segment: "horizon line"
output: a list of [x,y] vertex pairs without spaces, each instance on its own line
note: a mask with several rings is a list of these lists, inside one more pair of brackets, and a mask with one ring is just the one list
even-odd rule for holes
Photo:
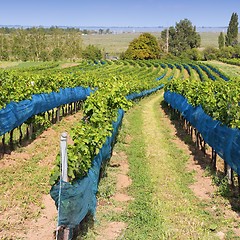
[[[30,25],[12,24],[0,24],[0,27],[43,27],[47,28],[54,27],[63,27],[80,28],[116,28],[168,28],[168,26],[104,26],[98,25],[100,26],[90,25]],[[197,28],[228,28],[228,26],[194,26]],[[238,28],[240,28],[239,26]]]

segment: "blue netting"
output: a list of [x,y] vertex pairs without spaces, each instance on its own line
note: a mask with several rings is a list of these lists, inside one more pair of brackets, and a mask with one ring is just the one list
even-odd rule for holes
[[47,94],[40,94],[32,95],[32,100],[24,100],[17,103],[16,102],[12,102],[6,105],[6,107],[0,110],[0,136],[6,133],[19,126],[32,116],[42,113],[62,105],[81,100],[85,100],[89,96],[92,91],[90,88],[76,87],[74,88],[68,88],[62,89],[58,92],[54,92]]
[[216,77],[211,74],[211,73],[207,67],[203,65],[199,65],[199,66],[202,70],[206,72],[207,76],[212,80],[215,81],[216,79]]
[[219,70],[214,67],[210,65],[207,65],[210,69],[219,75],[223,80],[228,81],[229,81],[229,78],[221,73]]
[[139,93],[133,93],[126,96],[127,100],[133,100],[139,98],[144,97],[153,93],[154,92],[155,92],[163,88],[164,86],[164,84],[161,84],[161,85],[155,88],[149,90],[145,90]]
[[161,76],[156,78],[157,82],[158,81],[162,79],[166,76],[166,73],[163,73]]
[[[94,158],[92,167],[89,171],[87,176],[72,183],[62,182],[60,202],[59,205],[59,215],[58,226],[63,225],[68,227],[73,228],[81,222],[88,212],[95,214],[96,204],[97,204],[96,195],[98,187],[100,168],[103,161],[105,161],[111,157],[112,147],[116,137],[118,129],[121,124],[124,113],[124,110],[118,110],[118,117],[117,121],[113,123],[113,131],[112,136],[107,138],[107,140],[101,149],[98,155]],[[50,192],[51,196],[55,201],[56,206],[58,206],[59,197],[60,183],[56,184],[58,185],[53,186]]]
[[196,128],[201,134],[206,143],[212,147],[217,152],[220,157],[224,159],[231,168],[240,175],[240,130],[235,128],[229,128],[218,121],[213,119],[204,112],[201,106],[194,107],[190,105],[187,101],[182,95],[168,91],[164,93],[164,97],[165,101],[169,103],[173,108],[178,110],[182,114],[186,120],[190,122],[192,126]]
[[[101,164],[108,159],[110,159],[112,150],[118,131],[118,129],[121,124],[124,113],[124,110],[118,110],[118,117],[117,121],[113,123],[113,128],[112,135],[106,139],[105,143],[101,149],[98,155],[94,158],[91,169],[89,171],[86,177],[78,180],[73,183],[69,183],[61,181],[57,185],[53,186],[50,192],[51,197],[54,199],[56,206],[58,206],[60,186],[61,186],[61,190],[59,206],[59,215],[58,226],[62,225],[71,228],[73,228],[80,223],[89,212],[94,215],[96,210],[96,206],[97,202],[96,195],[98,188],[98,183]],[[163,88],[164,84],[153,89],[144,91],[140,93],[134,93],[127,96],[126,99],[131,100],[148,95],[162,88]]]

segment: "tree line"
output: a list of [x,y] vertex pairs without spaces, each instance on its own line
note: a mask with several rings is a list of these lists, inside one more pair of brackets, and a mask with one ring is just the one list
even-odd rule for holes
[[[102,51],[93,44],[83,48],[82,34],[87,34],[92,33],[92,30],[81,30],[77,28],[65,28],[55,27],[45,28],[41,27],[21,28],[10,28],[2,27],[0,30],[0,60],[4,61],[51,61],[68,60],[73,61],[84,58],[85,59],[98,60],[104,57]],[[219,49],[209,46],[202,50],[199,49],[201,42],[201,38],[195,27],[190,20],[186,19],[181,20],[174,26],[168,28],[161,32],[161,37],[158,39],[150,33],[144,33],[130,43],[127,50],[121,54],[120,59],[151,59],[174,58],[179,58],[195,60],[209,60],[221,58],[240,58],[240,46],[238,43],[238,17],[237,13],[233,13],[231,17],[227,31],[225,35],[221,32],[218,38]],[[110,30],[99,29],[98,34],[111,34]]]
[[88,29],[82,31],[76,28],[63,28],[55,27],[45,28],[41,27],[21,28],[12,28],[2,27],[0,30],[0,60],[4,61],[50,61],[69,60],[73,61],[82,58],[92,59],[93,60],[102,58],[101,50],[94,46],[90,45],[84,48],[82,39],[81,35],[89,33]]
[[179,22],[174,26],[169,27],[161,32],[161,38],[159,39],[152,35],[148,33],[144,33],[130,43],[128,49],[121,56],[122,59],[151,59],[174,58],[178,58],[194,60],[209,60],[221,58],[240,58],[240,46],[238,43],[238,17],[237,13],[233,13],[230,20],[227,31],[225,36],[224,33],[220,33],[218,40],[219,48],[215,48],[211,46],[207,47],[204,50],[200,49],[201,38],[195,27],[190,20],[184,19]]

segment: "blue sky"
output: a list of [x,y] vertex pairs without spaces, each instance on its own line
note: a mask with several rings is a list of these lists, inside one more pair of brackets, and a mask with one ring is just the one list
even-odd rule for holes
[[128,0],[2,0],[0,6],[0,25],[45,26],[120,26],[124,27],[129,26],[173,26],[182,19],[187,18],[197,27],[206,26],[216,27],[217,26],[228,26],[232,13],[237,12],[240,21],[240,0],[179,0]]

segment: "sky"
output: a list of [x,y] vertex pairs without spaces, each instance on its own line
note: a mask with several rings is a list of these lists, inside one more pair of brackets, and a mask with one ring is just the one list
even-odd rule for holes
[[187,18],[197,27],[219,27],[228,26],[232,13],[237,12],[240,21],[240,0],[164,0],[75,0],[1,0],[0,9],[0,25],[42,26],[101,26],[106,27],[110,26],[125,27],[151,27],[162,26],[166,27],[173,26],[181,20]]

